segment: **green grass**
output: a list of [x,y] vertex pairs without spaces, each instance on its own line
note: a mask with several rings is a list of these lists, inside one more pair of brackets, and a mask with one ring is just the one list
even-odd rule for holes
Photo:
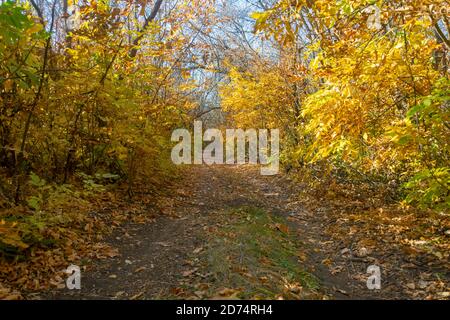
[[207,263],[203,266],[210,272],[211,282],[208,295],[213,295],[221,288],[228,288],[236,290],[238,298],[257,298],[272,299],[281,297],[287,299],[297,299],[309,297],[318,287],[318,280],[303,269],[298,257],[302,249],[300,244],[294,236],[286,232],[283,219],[272,215],[261,209],[249,207],[243,207],[236,209],[231,209],[224,213],[222,227],[209,235],[209,245],[200,258]]

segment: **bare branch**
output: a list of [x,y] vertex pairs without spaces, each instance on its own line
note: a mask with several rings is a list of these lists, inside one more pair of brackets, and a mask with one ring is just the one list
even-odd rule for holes
[[149,24],[155,19],[158,12],[161,6],[163,0],[157,0],[151,13],[146,19],[143,26],[139,32],[140,34],[133,40],[133,44],[134,48],[131,50],[129,55],[134,58],[136,55],[138,50],[136,47],[144,36],[144,33],[148,27]]

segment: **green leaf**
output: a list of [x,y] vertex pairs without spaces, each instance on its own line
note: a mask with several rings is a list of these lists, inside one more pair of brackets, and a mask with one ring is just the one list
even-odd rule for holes
[[46,183],[47,182],[43,179],[42,179],[37,175],[33,172],[32,171],[30,175],[31,183],[31,184],[37,187],[43,187]]
[[420,112],[425,108],[425,104],[422,103],[414,106],[407,112],[406,117],[410,119],[415,115]]
[[40,209],[41,199],[39,197],[33,196],[27,200],[27,202],[28,206],[34,210],[37,211]]

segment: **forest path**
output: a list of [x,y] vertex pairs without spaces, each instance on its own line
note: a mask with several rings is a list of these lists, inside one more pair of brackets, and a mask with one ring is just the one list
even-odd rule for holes
[[302,207],[298,199],[301,186],[282,175],[274,176],[262,176],[255,166],[223,166],[196,166],[188,169],[185,178],[169,199],[163,214],[157,217],[155,222],[146,224],[126,223],[111,236],[109,242],[119,250],[119,256],[105,260],[94,262],[92,266],[82,273],[82,290],[56,290],[50,298],[63,299],[163,299],[183,298],[194,299],[224,298],[345,299],[380,298],[380,292],[371,291],[366,288],[366,270],[370,263],[364,259],[334,268],[329,268],[328,258],[342,254],[326,244],[330,242],[323,232],[326,225],[332,223],[319,214],[312,213]]

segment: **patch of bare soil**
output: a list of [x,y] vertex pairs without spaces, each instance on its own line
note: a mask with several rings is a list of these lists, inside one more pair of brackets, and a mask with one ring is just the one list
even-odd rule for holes
[[[326,206],[310,208],[301,197],[302,186],[281,175],[273,177],[260,176],[258,168],[247,166],[196,166],[189,169],[172,196],[159,200],[162,210],[153,223],[126,223],[109,238],[110,244],[118,249],[118,256],[100,261],[87,261],[82,272],[82,290],[57,289],[43,296],[52,299],[162,299],[179,298],[202,299],[228,297],[236,298],[249,296],[244,294],[245,288],[230,288],[231,284],[215,284],[218,292],[206,294],[210,279],[215,279],[213,270],[208,270],[208,258],[203,254],[221,234],[234,238],[226,232],[230,221],[224,213],[243,208],[253,208],[267,212],[270,223],[265,223],[261,232],[278,229],[284,238],[279,240],[291,246],[299,269],[317,279],[318,288],[305,288],[305,294],[299,294],[297,287],[291,288],[294,295],[280,295],[281,298],[356,299],[389,299],[439,297],[444,298],[448,291],[449,270],[443,263],[429,264],[414,264],[398,246],[385,244],[379,249],[375,245],[363,247],[359,242],[351,242],[355,237],[349,234],[348,238],[337,238],[329,233],[337,219]],[[368,265],[378,265],[382,272],[382,290],[370,291],[366,285]],[[267,276],[254,278],[252,286],[266,285]],[[229,272],[240,272],[245,275],[249,272],[234,269]],[[206,287],[198,289],[200,282]]]

